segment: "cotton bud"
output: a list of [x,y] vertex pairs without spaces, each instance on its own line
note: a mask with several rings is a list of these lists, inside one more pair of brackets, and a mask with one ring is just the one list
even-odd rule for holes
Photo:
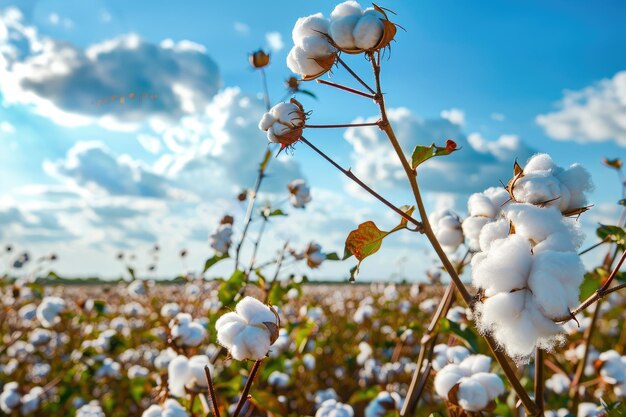
[[438,395],[450,402],[461,407],[466,411],[475,412],[483,410],[489,406],[494,400],[504,392],[504,385],[501,379],[495,374],[489,373],[489,369],[491,364],[491,359],[483,355],[474,355],[465,359],[459,364],[450,364],[446,366],[438,372],[435,378],[435,389]]
[[226,224],[220,224],[215,232],[209,236],[209,243],[212,248],[219,254],[223,255],[227,254],[230,247],[232,243],[232,237],[233,233],[232,224],[224,223]]
[[329,26],[329,21],[320,13],[298,19],[293,29],[292,36],[294,45],[287,57],[287,65],[291,71],[301,76],[303,80],[312,80],[322,75],[331,69],[335,63],[337,56],[337,52],[336,48],[332,46],[327,37]]
[[105,414],[97,400],[94,400],[87,404],[82,405],[77,409],[75,417],[105,417]]
[[16,409],[20,404],[21,400],[19,392],[19,387],[17,382],[11,382],[4,385],[2,393],[0,393],[0,408],[6,413],[10,415],[14,409]]
[[446,251],[453,252],[463,243],[464,238],[460,218],[452,210],[440,210],[433,213],[428,217],[437,239]]
[[305,250],[305,257],[307,261],[307,265],[311,268],[316,268],[320,266],[322,262],[326,259],[326,255],[322,251],[321,247],[318,243],[311,242]]
[[323,402],[320,407],[317,411],[314,417],[354,417],[354,412],[351,406],[346,404],[340,403],[333,399],[330,399]]
[[281,144],[281,150],[296,143],[301,137],[305,123],[306,115],[302,106],[297,100],[291,99],[289,103],[279,103],[263,115],[259,123],[259,129],[265,131],[269,142]]
[[278,338],[280,322],[276,312],[270,307],[249,296],[243,299],[237,304],[234,312],[226,313],[216,321],[217,336],[218,342],[229,350],[231,356],[237,360],[260,360],[266,356],[271,346]]
[[390,393],[386,391],[382,391],[369,403],[365,410],[365,417],[383,417],[387,415],[394,410],[400,410],[402,404],[402,400],[400,396],[396,392]]
[[167,399],[163,405],[154,404],[144,411],[141,417],[188,417],[188,414],[185,408],[180,405],[176,400],[172,399]]
[[311,201],[310,188],[308,187],[303,179],[296,179],[288,184],[288,189],[290,194],[289,198],[292,205],[296,208],[304,208],[306,204]]
[[172,338],[176,341],[176,343],[182,346],[194,347],[200,345],[206,336],[206,329],[200,323],[193,321],[191,315],[186,313],[178,313],[174,319],[170,322],[171,334]]
[[52,327],[56,324],[60,322],[59,314],[66,308],[66,304],[64,300],[58,297],[45,297],[37,308],[37,317],[43,327]]
[[256,69],[265,67],[265,66],[269,65],[270,61],[270,55],[263,50],[259,49],[249,55],[249,60],[252,67]]
[[557,166],[548,154],[539,154],[530,158],[523,170],[516,164],[513,177],[509,182],[507,187],[511,197],[516,201],[545,206],[553,206],[558,207],[560,211],[566,215],[577,215],[587,210],[587,200],[586,193],[593,189],[590,175],[580,164],[575,164],[566,169]]
[[336,6],[332,13],[330,18],[329,33],[334,45],[340,50],[350,54],[354,54],[379,50],[388,46],[395,36],[396,32],[396,26],[389,20],[385,11],[377,6],[363,10],[359,4],[355,1],[347,1]]
[[186,388],[195,391],[204,391],[208,387],[204,370],[205,366],[209,366],[211,373],[213,369],[208,356],[204,355],[198,355],[188,358],[180,354],[170,362],[168,366],[168,381],[170,393],[176,397],[184,397],[186,393]]

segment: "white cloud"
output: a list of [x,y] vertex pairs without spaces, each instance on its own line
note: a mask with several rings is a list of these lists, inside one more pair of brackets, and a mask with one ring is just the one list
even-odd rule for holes
[[51,13],[48,18],[49,22],[54,25],[56,25],[60,23],[60,18],[58,14],[56,13]]
[[[429,145],[434,142],[439,145],[444,145],[447,138],[455,141],[460,150],[448,156],[433,158],[418,168],[418,173],[422,187],[431,191],[467,194],[483,190],[488,187],[498,185],[500,180],[506,181],[511,177],[514,158],[524,161],[535,152],[517,137],[512,135],[504,135],[495,141],[488,141],[477,134],[470,135],[471,140],[465,136],[459,126],[444,119],[421,119],[406,108],[397,108],[388,110],[389,118],[394,127],[398,139],[405,152],[410,153],[416,145]],[[349,128],[345,134],[345,139],[354,147],[351,156],[353,163],[353,172],[368,184],[383,190],[396,190],[407,186],[404,172],[393,150],[384,134],[377,128]],[[352,192],[358,188],[350,183],[349,188]],[[372,122],[378,119],[373,116],[366,121]],[[357,118],[356,123],[366,120]]]
[[250,31],[250,27],[246,24],[242,22],[236,21],[238,22],[234,22],[233,27],[236,32],[242,35],[248,35]]
[[283,49],[284,47],[284,43],[281,34],[278,32],[268,32],[270,33],[266,33],[265,38],[267,43],[272,51],[277,52]]
[[71,19],[67,18],[62,18],[56,13],[52,13],[48,16],[48,20],[53,26],[61,25],[67,29],[73,28],[74,24],[74,23]]
[[203,110],[221,85],[217,66],[202,46],[188,41],[175,42],[167,40],[158,45],[150,44],[132,33],[92,45],[85,49],[39,35],[34,27],[23,24],[20,12],[15,9],[9,9],[0,14],[0,20],[8,30],[8,36],[0,36],[0,89],[6,103],[32,105],[35,111],[63,125],[76,126],[97,123],[108,129],[137,129],[141,123],[155,117],[172,122],[186,114]]
[[11,123],[4,121],[2,122],[0,122],[0,131],[1,131],[8,134],[12,134],[15,132],[15,128],[14,127]]
[[160,154],[162,147],[160,139],[151,135],[141,133],[136,137],[141,146],[149,152],[153,154]]
[[504,114],[495,112],[490,115],[490,116],[492,120],[499,121],[504,121],[506,118]]
[[463,110],[455,108],[452,108],[448,110],[443,110],[440,114],[441,118],[448,120],[451,123],[457,125],[464,125],[465,121],[465,114]]
[[112,21],[112,16],[108,10],[104,9],[102,9],[99,14],[99,18],[101,22],[106,23],[108,23]]
[[548,136],[558,140],[574,140],[580,142],[596,142],[614,140],[621,146],[626,146],[626,71],[620,71],[610,79],[605,79],[593,85],[578,91],[566,91],[557,111],[537,116],[536,120],[545,130]]

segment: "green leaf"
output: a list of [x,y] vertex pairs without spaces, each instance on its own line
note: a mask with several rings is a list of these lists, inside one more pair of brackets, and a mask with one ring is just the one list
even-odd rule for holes
[[236,270],[231,276],[228,280],[224,281],[220,286],[218,293],[218,298],[221,303],[225,306],[230,306],[233,302],[236,296],[241,288],[244,284],[244,280],[245,276],[244,272],[240,270]]
[[283,212],[283,211],[279,209],[276,209],[267,214],[267,217],[278,216],[287,216],[287,214]]
[[203,274],[218,262],[229,257],[229,255],[228,254],[224,254],[220,255],[219,254],[215,254],[214,256],[206,260],[203,270]]
[[310,91],[308,90],[300,89],[295,93],[301,93],[309,96],[315,99],[317,99],[316,95]]
[[380,230],[373,221],[368,221],[361,224],[355,230],[351,231],[346,240],[344,251],[344,260],[353,255],[360,261],[377,252],[380,248],[382,244],[382,240],[390,233],[388,232]]
[[134,268],[130,267],[127,267],[127,271],[128,271],[133,281],[134,280],[136,279],[135,272]]
[[380,393],[380,388],[377,386],[373,386],[366,389],[362,389],[353,393],[348,401],[349,404],[352,404],[363,401],[370,401],[376,397]]
[[434,143],[429,146],[423,146],[419,145],[414,148],[411,158],[411,165],[413,169],[417,168],[421,164],[432,157],[448,155],[458,150],[455,142],[451,140],[446,140],[446,147],[437,147]]
[[603,240],[607,238],[621,247],[626,246],[626,231],[622,228],[617,226],[609,225],[600,225],[596,232],[598,236]]
[[326,254],[326,260],[335,261],[339,261],[340,259],[337,253],[335,252],[330,253]]
[[478,339],[477,334],[472,331],[470,326],[468,326],[463,329],[461,327],[458,323],[451,321],[446,318],[442,318],[441,323],[441,330],[453,333],[462,339],[470,347],[473,352],[479,352]]
[[619,205],[626,206],[626,199],[622,199],[618,201],[618,203]]

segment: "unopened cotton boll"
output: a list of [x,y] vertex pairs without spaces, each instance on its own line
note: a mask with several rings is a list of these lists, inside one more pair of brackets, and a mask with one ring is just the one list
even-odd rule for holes
[[59,314],[66,308],[66,304],[64,300],[58,297],[49,297],[44,298],[41,303],[37,308],[36,314],[38,319],[43,327],[51,327],[60,321]]
[[217,338],[219,343],[230,351],[231,356],[237,360],[259,360],[266,356],[271,346],[278,336],[278,330],[279,323],[275,314],[269,307],[253,297],[247,296],[236,305],[234,312],[226,313],[216,321]]
[[504,392],[504,385],[501,379],[496,375],[488,372],[492,360],[484,355],[471,355],[459,364],[451,364],[447,365],[436,374],[435,381],[435,389],[438,395],[445,399],[449,399],[449,392],[456,386],[458,386],[455,396],[454,402],[465,410],[474,412],[483,410],[500,395]]
[[314,417],[354,417],[354,412],[351,406],[346,404],[341,403],[333,399],[329,399],[322,403],[316,413]]
[[382,391],[369,403],[365,409],[365,417],[382,417],[388,414],[390,410],[400,410],[403,402],[399,394],[395,392],[390,393],[386,391]]
[[444,248],[444,249],[453,253],[464,240],[461,222],[458,216],[453,211],[445,209],[447,210],[440,210],[433,213],[428,217],[437,239]]
[[233,229],[231,224],[220,224],[215,232],[209,236],[209,243],[212,248],[219,254],[227,254],[232,242]]

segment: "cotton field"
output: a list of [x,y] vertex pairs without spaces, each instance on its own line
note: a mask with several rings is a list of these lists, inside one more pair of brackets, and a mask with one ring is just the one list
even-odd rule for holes
[[[129,21],[106,3],[87,0],[79,12],[46,1],[0,7],[0,142],[0,173],[3,180],[0,198],[0,411],[5,416],[138,417],[438,417],[602,417],[623,415],[626,392],[626,188],[622,157],[626,127],[626,71],[575,92],[567,88],[553,113],[527,115],[541,101],[539,91],[574,72],[583,79],[605,50],[621,50],[622,5],[553,8],[549,5],[496,6],[421,4],[368,5],[351,0],[335,4],[208,4],[191,0],[170,10],[163,5],[124,4]],[[437,109],[438,118],[422,118],[410,109],[448,102],[451,90],[468,109]],[[254,41],[268,46],[249,53],[245,73],[230,61],[237,47]],[[542,40],[527,45],[516,30],[521,23]],[[539,125],[546,135],[530,142],[504,128],[536,135]],[[168,24],[146,28],[142,10]],[[462,55],[463,65],[436,66],[441,52],[452,62]],[[622,55],[611,53],[610,65],[626,64]],[[133,29],[109,39],[113,26]],[[511,115],[486,110],[490,100]],[[541,49],[544,59],[519,59]],[[222,82],[236,79],[252,93]],[[260,36],[269,20],[280,27]],[[277,86],[276,69],[290,74]],[[214,49],[224,73],[208,54]],[[495,61],[482,49],[492,44]],[[260,80],[259,88],[247,85],[252,77]],[[191,32],[205,43],[186,39]],[[75,38],[74,28],[90,36]],[[576,58],[564,69],[559,61]],[[570,37],[588,35],[573,45]],[[437,15],[447,9],[443,26]],[[44,133],[61,139],[44,141]]]

